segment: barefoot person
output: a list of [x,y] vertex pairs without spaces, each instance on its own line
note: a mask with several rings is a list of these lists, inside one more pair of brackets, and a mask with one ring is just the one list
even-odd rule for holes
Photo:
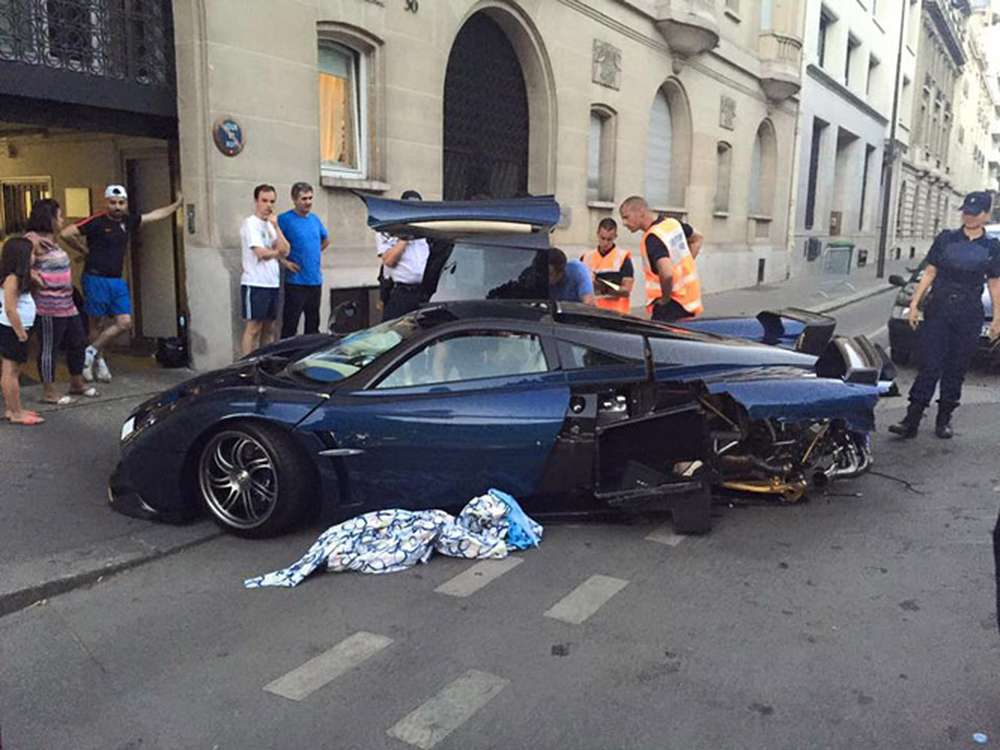
[[12,238],[5,243],[0,254],[0,284],[2,288],[2,306],[0,312],[0,382],[5,404],[5,418],[14,424],[37,425],[44,421],[36,412],[23,409],[20,396],[19,382],[21,367],[27,359],[27,344],[30,330],[36,316],[34,300],[30,291],[33,248],[31,241],[23,238]]
[[[131,304],[129,288],[122,275],[130,240],[142,225],[170,218],[180,207],[183,201],[179,196],[173,204],[137,216],[129,213],[127,192],[122,185],[109,185],[105,192],[107,210],[63,229],[60,236],[72,248],[85,255],[86,259],[82,281],[86,312],[90,318],[92,343],[86,350],[82,377],[89,382],[95,379],[110,383],[111,375],[104,356],[104,351],[118,335],[131,328]],[[86,240],[86,246],[80,243],[80,237]]]
[[[43,385],[42,402],[64,405],[74,402],[73,395],[95,397],[99,394],[94,387],[86,385],[82,376],[87,339],[84,325],[74,301],[70,258],[54,239],[62,226],[62,217],[59,203],[51,199],[40,199],[33,204],[25,238],[32,242],[34,249],[33,271],[39,284],[32,290],[37,312],[35,327],[40,334],[40,347],[38,369]],[[70,379],[69,394],[61,395],[57,392],[55,380],[56,361],[60,348],[65,350]]]

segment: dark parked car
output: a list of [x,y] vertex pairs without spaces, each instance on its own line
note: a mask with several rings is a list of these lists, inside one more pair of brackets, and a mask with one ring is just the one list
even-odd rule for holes
[[[909,269],[910,276],[893,275],[889,276],[889,283],[900,288],[895,299],[888,323],[890,354],[893,362],[904,366],[919,359],[919,338],[916,331],[910,327],[907,317],[909,312],[910,302],[925,268],[927,260],[923,260],[915,269]],[[1000,363],[1000,349],[989,340],[988,332],[992,317],[992,301],[987,288],[984,284],[982,298],[985,314],[976,358],[994,365]],[[1000,225],[989,225],[986,230],[991,236],[1000,237]]]
[[[531,515],[577,514],[614,509],[670,509],[679,532],[709,531],[712,488],[765,493],[794,502],[812,485],[862,473],[869,466],[873,408],[889,374],[879,353],[863,338],[834,338],[832,320],[795,310],[763,314],[756,319],[704,319],[684,327],[656,323],[575,304],[505,298],[545,284],[546,233],[532,230],[544,224],[537,201],[504,217],[505,231],[488,239],[476,235],[501,219],[487,217],[481,204],[437,204],[429,208],[407,202],[411,215],[370,223],[395,231],[437,232],[440,254],[431,293],[474,287],[491,299],[432,302],[416,312],[346,336],[322,335],[283,340],[232,366],[201,375],[141,405],[122,426],[121,461],[109,483],[112,507],[132,515],[180,522],[206,511],[225,529],[250,538],[280,533],[317,511],[322,503],[345,516],[385,507],[456,509],[491,486],[513,493]],[[436,217],[467,215],[453,237],[425,216],[436,211]],[[503,273],[483,261],[488,253],[507,260]]]

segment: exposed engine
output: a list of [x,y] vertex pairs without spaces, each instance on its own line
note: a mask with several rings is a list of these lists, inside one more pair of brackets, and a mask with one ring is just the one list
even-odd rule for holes
[[772,494],[780,496],[785,502],[796,502],[806,494],[810,487],[824,487],[833,479],[855,477],[865,472],[871,465],[871,454],[868,435],[849,430],[841,420],[829,420],[793,423],[775,419],[749,420],[743,411],[723,398],[704,398],[701,403],[712,416],[709,425],[711,452],[720,487],[743,492]]

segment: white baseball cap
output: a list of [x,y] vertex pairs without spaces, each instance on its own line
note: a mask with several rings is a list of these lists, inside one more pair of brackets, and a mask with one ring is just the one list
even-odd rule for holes
[[107,186],[104,194],[105,198],[127,198],[127,190],[121,185],[113,184]]

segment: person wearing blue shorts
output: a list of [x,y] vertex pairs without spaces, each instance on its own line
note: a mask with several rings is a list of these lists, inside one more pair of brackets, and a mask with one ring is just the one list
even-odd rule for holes
[[274,326],[277,316],[281,280],[279,261],[286,261],[290,252],[290,246],[278,222],[275,210],[276,190],[271,184],[261,184],[254,188],[255,212],[243,220],[240,230],[242,255],[241,296],[242,315],[245,325],[241,341],[241,353],[246,355],[271,342],[275,336]]
[[[181,206],[183,200],[180,196],[170,205],[139,215],[129,214],[127,192],[122,185],[109,185],[105,192],[107,210],[87,218],[62,230],[60,237],[71,247],[86,256],[82,282],[86,313],[90,319],[91,345],[86,348],[83,375],[86,381],[110,382],[111,374],[103,354],[106,347],[120,334],[131,328],[131,302],[129,288],[122,275],[131,237],[142,225],[170,218]],[[86,242],[85,246],[79,241],[82,237]]]

